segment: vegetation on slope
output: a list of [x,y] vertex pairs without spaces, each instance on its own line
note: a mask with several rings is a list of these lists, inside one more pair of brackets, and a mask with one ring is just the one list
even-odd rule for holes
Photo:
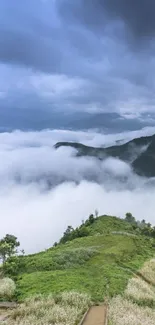
[[7,300],[11,300],[14,295],[16,287],[14,281],[12,279],[8,278],[0,278],[0,301]]
[[12,313],[10,317],[7,321],[7,325],[42,325],[57,324],[70,325],[77,324],[80,320],[82,316],[87,309],[91,302],[90,298],[91,297],[85,294],[81,294],[74,292],[64,292],[60,295],[54,296],[50,295],[46,297],[41,295],[35,296],[30,299],[28,299],[15,310]]
[[153,274],[155,267],[155,260],[147,261],[142,268],[138,273],[144,275],[146,280],[140,277],[135,276],[129,280],[127,287],[124,293],[120,296],[115,297],[111,300],[110,304],[109,315],[109,325],[135,325],[139,324],[144,325],[148,324],[151,325],[155,324],[155,289],[154,285],[150,280],[149,273]]
[[75,229],[68,227],[59,243],[53,247],[41,253],[27,256],[13,257],[7,260],[4,266],[4,270],[6,274],[13,277],[16,281],[17,288],[16,293],[16,298],[21,301],[30,296],[36,294],[43,294],[47,295],[51,293],[57,294],[62,292],[75,290],[79,292],[90,294],[94,301],[103,301],[105,297],[109,296],[111,297],[123,292],[132,273],[141,267],[145,260],[153,256],[155,250],[154,245],[154,229],[144,221],[140,223],[136,222],[131,214],[127,214],[126,220],[108,216],[95,217],[92,215],[79,227]]

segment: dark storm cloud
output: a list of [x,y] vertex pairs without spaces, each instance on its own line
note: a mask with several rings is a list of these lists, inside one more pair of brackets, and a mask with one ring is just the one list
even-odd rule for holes
[[[66,0],[57,1],[59,11],[61,14],[62,18],[66,18],[66,19],[73,23],[78,23],[80,22],[92,30],[103,34],[107,25],[111,19],[122,20],[132,33],[137,37],[151,37],[155,36],[155,1],[153,0],[102,0],[82,0],[76,1]],[[117,36],[117,32],[115,29],[115,36]]]
[[[128,30],[133,31],[136,36],[144,33],[136,32],[135,25],[141,26],[142,22],[141,15],[133,3],[133,12],[128,1],[95,0],[33,0],[10,2],[10,0],[0,0],[0,106],[2,116],[5,107],[12,112],[8,116],[12,116],[14,109],[25,107],[20,113],[24,117],[26,109],[34,121],[34,111],[46,112],[45,120],[49,120],[49,112],[54,110],[74,112],[81,111],[94,113],[109,112],[116,112],[121,114],[128,112],[134,113],[154,110],[154,95],[154,77],[152,73],[155,67],[155,63],[152,55],[154,50],[148,44],[135,53],[129,45],[129,34],[124,26],[129,26]],[[154,23],[151,15],[150,26]],[[147,27],[151,34],[151,27]],[[145,28],[145,20],[142,28]],[[17,84],[22,83],[22,87]]]
[[[1,1],[0,6],[0,17],[1,21],[0,28],[0,58],[1,62],[10,63],[32,67],[36,69],[48,72],[56,70],[56,66],[61,59],[62,55],[60,49],[59,43],[60,41],[63,47],[63,35],[60,33],[59,28],[54,28],[54,19],[51,25],[50,19],[45,20],[46,12],[44,4],[40,1],[29,1],[20,3],[20,1],[15,2],[12,6],[8,1]],[[52,8],[50,5],[49,10],[49,15]],[[52,12],[51,14],[51,20],[52,18]]]
[[[33,68],[48,73],[65,73],[73,75],[82,74],[86,75],[90,69],[87,60],[90,60],[90,64],[102,59],[103,46],[98,38],[87,29],[85,24],[87,23],[93,27],[95,20],[99,28],[102,20],[102,13],[99,20],[98,14],[102,12],[98,9],[95,16],[93,15],[94,5],[92,1],[85,4],[81,0],[73,2],[64,0],[50,1],[44,1],[38,0],[23,2],[17,1],[12,5],[8,0],[0,2],[0,61],[4,63],[8,63],[21,65]],[[98,6],[96,6],[96,11]]]
[[65,0],[58,0],[57,2],[57,6],[59,14],[61,15],[62,19],[66,19],[70,23],[77,24],[81,23],[84,25],[86,25],[93,30],[97,30],[101,32],[105,31],[104,30],[105,25],[106,21],[106,13],[104,7],[104,1],[102,0],[95,0],[97,1],[89,0],[81,0],[77,1]]
[[132,32],[134,36],[139,37],[144,37],[142,38],[148,37],[150,38],[155,36],[155,1],[153,0],[103,0],[103,2],[105,6],[105,8],[112,18],[121,19],[124,21],[124,22]]

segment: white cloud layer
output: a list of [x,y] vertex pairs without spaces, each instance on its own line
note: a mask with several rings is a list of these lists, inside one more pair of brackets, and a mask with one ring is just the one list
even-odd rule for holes
[[117,159],[108,159],[102,162],[96,160],[91,158],[76,158],[74,150],[67,148],[53,149],[53,145],[58,141],[78,141],[89,145],[96,146],[113,144],[117,140],[131,139],[137,136],[153,134],[155,129],[149,128],[136,132],[132,132],[124,134],[108,135],[91,132],[86,133],[82,132],[64,131],[56,130],[52,131],[46,130],[39,132],[24,132],[18,131],[10,133],[0,133],[0,207],[1,215],[0,238],[7,233],[12,233],[18,236],[21,243],[21,247],[27,252],[35,252],[50,247],[53,243],[59,239],[66,227],[70,224],[76,226],[91,213],[98,209],[100,214],[111,214],[123,217],[127,211],[131,211],[136,218],[148,220],[154,224],[154,203],[155,189],[151,183],[142,178],[134,175],[129,165]]

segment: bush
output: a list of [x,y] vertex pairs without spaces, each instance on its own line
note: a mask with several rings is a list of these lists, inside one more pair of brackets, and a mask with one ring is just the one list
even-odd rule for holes
[[68,227],[64,233],[63,237],[60,239],[60,243],[63,244],[69,241],[71,241],[77,238],[79,238],[89,236],[89,231],[85,225],[83,225],[79,227],[75,229],[74,229],[70,226],[68,226]]
[[16,287],[14,281],[9,278],[2,278],[4,279],[0,279],[0,298],[1,300],[5,299],[9,299],[12,298],[15,292]]

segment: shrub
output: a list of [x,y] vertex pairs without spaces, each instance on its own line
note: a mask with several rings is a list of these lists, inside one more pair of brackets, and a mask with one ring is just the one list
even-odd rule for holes
[[9,299],[14,295],[16,287],[14,281],[9,278],[2,278],[4,279],[0,279],[0,298],[1,300],[7,298]]
[[96,249],[90,248],[75,248],[77,249],[67,250],[63,252],[56,253],[53,257],[53,261],[55,266],[55,269],[60,269],[76,267],[82,265],[92,257],[97,254],[98,254],[98,251]]

